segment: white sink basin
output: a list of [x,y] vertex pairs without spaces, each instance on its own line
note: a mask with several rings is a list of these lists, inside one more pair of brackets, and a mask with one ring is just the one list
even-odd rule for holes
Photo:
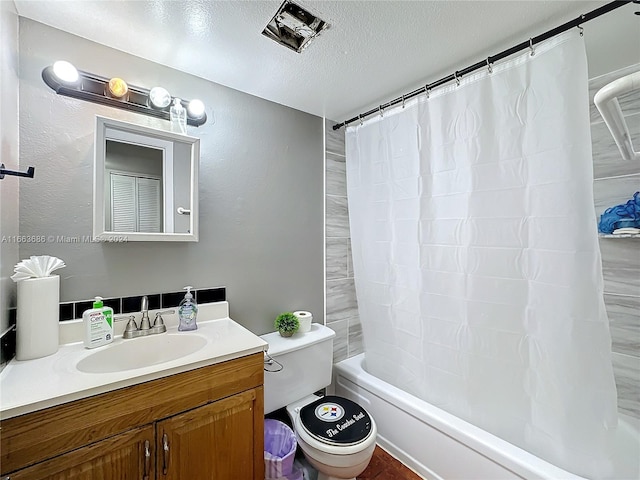
[[128,340],[124,340],[120,343],[103,347],[79,361],[76,366],[77,370],[86,373],[110,373],[136,369],[173,361],[196,352],[207,344],[207,340],[200,335],[187,333],[180,334],[162,334]]

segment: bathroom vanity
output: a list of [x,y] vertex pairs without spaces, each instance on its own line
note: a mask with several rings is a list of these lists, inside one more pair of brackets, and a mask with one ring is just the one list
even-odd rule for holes
[[[124,372],[96,373],[73,372],[78,364],[93,353],[75,345],[63,346],[56,355],[32,361],[9,364],[2,373],[2,408],[0,460],[2,480],[71,479],[124,480],[232,478],[251,480],[264,477],[263,444],[263,353],[266,343],[228,318],[201,324],[197,333],[212,342],[184,358]],[[20,406],[14,402],[25,384],[24,375],[31,376],[31,389],[47,391],[38,402],[36,392]],[[39,362],[44,375],[54,375],[58,381],[49,383],[43,376],[40,383],[35,377]],[[106,385],[97,385],[95,378],[108,379]],[[13,396],[5,391],[12,387],[18,392]],[[138,342],[145,339],[123,340],[119,342]],[[65,382],[68,392],[62,396]],[[169,339],[174,327],[169,327]]]

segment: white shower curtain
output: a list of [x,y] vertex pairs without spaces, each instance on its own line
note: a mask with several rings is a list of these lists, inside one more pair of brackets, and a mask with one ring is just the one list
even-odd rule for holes
[[527,53],[461,80],[460,86],[451,85],[373,118],[347,130],[347,185],[356,291],[364,338],[366,367],[371,373],[565,469],[587,477],[605,477],[610,471],[610,442],[616,426],[616,394],[610,355],[610,337],[602,293],[602,277],[592,190],[592,168],[586,58],[583,40],[576,32],[569,32],[536,46],[534,55]]

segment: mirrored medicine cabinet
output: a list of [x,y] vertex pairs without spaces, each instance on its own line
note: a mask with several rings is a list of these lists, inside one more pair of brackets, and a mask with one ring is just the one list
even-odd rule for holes
[[97,116],[95,135],[93,237],[103,241],[198,241],[198,187],[199,139],[185,135]]

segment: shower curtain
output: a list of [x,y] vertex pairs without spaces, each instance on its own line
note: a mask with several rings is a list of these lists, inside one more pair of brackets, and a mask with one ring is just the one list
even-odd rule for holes
[[586,57],[583,39],[575,32],[567,32],[509,60],[434,92],[347,129],[347,183],[355,282],[365,348],[365,365],[371,373],[565,469],[592,479],[610,474],[610,446],[617,422],[615,386],[610,355],[610,337],[602,293],[603,286],[594,207]]

